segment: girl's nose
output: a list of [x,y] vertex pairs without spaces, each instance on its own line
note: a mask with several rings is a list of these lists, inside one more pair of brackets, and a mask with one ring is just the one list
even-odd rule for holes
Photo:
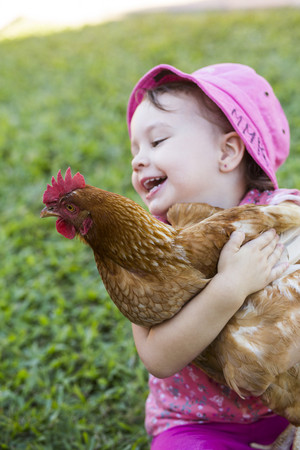
[[133,170],[137,170],[143,167],[145,167],[149,165],[149,159],[145,152],[143,152],[140,150],[134,157],[132,161],[132,166]]

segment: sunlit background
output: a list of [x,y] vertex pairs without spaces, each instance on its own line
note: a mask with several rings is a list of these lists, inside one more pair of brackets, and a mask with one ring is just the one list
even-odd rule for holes
[[191,0],[117,0],[110,1],[94,0],[9,0],[0,0],[0,30],[11,27],[13,29],[17,22],[20,26],[21,21],[23,27],[75,27],[90,23],[98,23],[108,20],[120,18],[125,14],[154,9],[162,9],[169,8],[181,10],[184,9],[210,9],[255,8],[281,6],[300,6],[300,0],[199,0],[195,1]]
[[[0,27],[4,26],[19,18],[25,18],[32,21],[41,22],[52,24],[77,26],[83,23],[91,23],[105,20],[119,16],[125,13],[151,8],[174,5],[181,5],[188,2],[183,0],[145,0],[141,2],[140,0],[115,0],[111,1],[87,0],[46,0],[42,1],[38,0],[12,0],[3,2],[0,10]],[[196,3],[206,3],[204,1]]]

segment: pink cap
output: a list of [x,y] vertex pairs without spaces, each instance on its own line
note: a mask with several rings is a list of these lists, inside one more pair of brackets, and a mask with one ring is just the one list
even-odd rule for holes
[[190,74],[184,73],[172,66],[163,64],[155,67],[143,76],[134,88],[129,100],[127,115],[129,134],[131,119],[136,109],[143,99],[145,90],[167,83],[185,80],[193,82],[200,87],[207,96],[221,109],[245,144],[247,151],[273,182],[274,188],[278,187],[275,173],[277,169],[286,159],[289,153],[290,135],[288,122],[282,108],[269,83],[251,68],[240,64],[225,63],[205,67]]

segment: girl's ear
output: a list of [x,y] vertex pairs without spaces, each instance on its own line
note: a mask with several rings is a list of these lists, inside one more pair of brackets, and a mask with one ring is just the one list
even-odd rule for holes
[[245,152],[245,144],[237,133],[234,131],[223,135],[222,138],[219,157],[219,170],[224,173],[229,172],[233,170],[238,167],[242,160]]

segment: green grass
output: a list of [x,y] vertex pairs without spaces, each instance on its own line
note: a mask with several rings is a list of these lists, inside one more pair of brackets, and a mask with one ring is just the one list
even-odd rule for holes
[[95,267],[91,251],[78,241],[69,241],[58,235],[53,222],[39,220],[43,190],[52,175],[71,166],[73,171],[82,171],[88,183],[138,199],[130,185],[130,153],[125,118],[127,100],[135,82],[152,66],[163,62],[173,64],[186,71],[191,71],[203,65],[228,61],[249,64],[270,81],[282,103],[290,122],[292,138],[291,155],[288,163],[279,172],[280,186],[300,188],[300,99],[299,78],[300,10],[283,9],[269,11],[132,16],[120,21],[55,34],[0,41],[0,144],[1,166],[0,191],[1,200],[0,253],[0,449],[147,449],[149,444],[143,427],[145,398],[147,394],[147,375],[135,352],[129,323],[119,312],[107,296]]

